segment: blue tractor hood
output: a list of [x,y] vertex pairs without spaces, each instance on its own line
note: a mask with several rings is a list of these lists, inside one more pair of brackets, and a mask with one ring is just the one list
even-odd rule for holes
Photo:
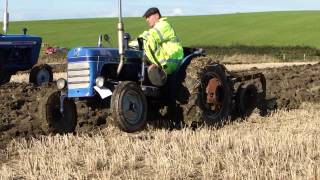
[[0,34],[0,66],[1,66],[8,71],[10,71],[13,75],[16,71],[23,70],[27,70],[31,68],[37,63],[41,47],[42,40],[41,37],[29,35],[6,35]]
[[[90,47],[79,47],[69,50],[67,58],[68,58],[68,62],[87,61],[92,61],[96,60],[97,57],[102,58],[111,62],[117,62],[119,58],[119,54],[118,49],[114,48],[91,47]],[[126,49],[125,54],[126,59],[138,59],[142,57],[142,52],[137,50],[127,50]]]
[[10,42],[10,46],[12,44],[16,44],[20,45],[25,44],[25,45],[34,44],[41,44],[42,40],[41,37],[29,35],[5,35],[1,34],[0,37],[1,45],[5,42]]
[[95,81],[98,76],[102,76],[110,78],[114,78],[120,80],[130,80],[130,78],[134,80],[138,79],[138,72],[140,72],[142,55],[142,52],[137,50],[125,50],[124,66],[119,76],[118,76],[116,72],[119,62],[119,57],[118,49],[114,48],[90,47],[79,47],[70,50],[67,57],[68,65],[68,81],[68,97],[90,97],[95,95],[94,87],[95,85]]

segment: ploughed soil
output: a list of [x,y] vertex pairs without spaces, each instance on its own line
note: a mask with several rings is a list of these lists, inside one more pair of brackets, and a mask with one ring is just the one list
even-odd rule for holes
[[[43,121],[42,123],[39,117],[39,104],[45,95],[57,89],[53,83],[42,87],[34,87],[30,84],[24,83],[9,83],[0,87],[0,149],[4,147],[12,138],[21,137],[35,137],[44,133],[42,129]],[[314,65],[292,66],[277,68],[268,68],[260,70],[254,69],[254,68],[241,73],[261,72],[265,75],[267,82],[267,100],[270,102],[265,105],[270,109],[275,108],[282,108],[291,109],[298,108],[302,102],[320,102],[320,63]],[[96,131],[108,125],[108,117],[110,117],[110,109],[102,108],[93,101],[89,107],[86,102],[77,101],[78,123],[76,130],[77,133],[82,132],[89,132]]]

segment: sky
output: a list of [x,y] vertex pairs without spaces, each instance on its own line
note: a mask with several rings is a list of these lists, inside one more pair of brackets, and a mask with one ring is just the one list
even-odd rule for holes
[[[158,7],[160,10],[163,16],[174,16],[197,15],[226,14],[232,13],[247,12],[276,11],[307,10],[320,10],[320,0],[122,0],[123,12],[123,16],[128,17],[141,17],[144,12],[150,7]],[[38,20],[57,19],[92,18],[97,17],[114,17],[118,16],[118,0],[9,0],[9,6],[10,20],[15,21]],[[4,0],[0,0],[0,9],[2,13],[4,9]]]

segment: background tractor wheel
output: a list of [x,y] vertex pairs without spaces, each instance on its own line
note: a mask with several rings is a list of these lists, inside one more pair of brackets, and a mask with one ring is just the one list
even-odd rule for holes
[[231,85],[230,85],[226,75],[226,71],[224,66],[219,64],[213,64],[215,65],[210,65],[204,68],[204,70],[200,73],[201,85],[199,89],[198,100],[198,104],[200,108],[203,112],[203,118],[206,123],[210,125],[221,122],[229,118],[231,113],[232,105],[232,94]]
[[29,78],[29,82],[34,84],[36,86],[40,86],[46,83],[52,82],[53,80],[53,74],[52,69],[49,65],[45,64],[41,65],[39,65],[32,68],[30,74]]
[[112,118],[115,124],[120,127],[123,131],[128,132],[133,132],[141,130],[145,127],[147,115],[147,101],[145,96],[139,86],[134,82],[126,81],[128,82],[121,82],[115,89],[111,98]]
[[250,84],[246,85],[240,86],[237,92],[236,103],[239,114],[242,118],[245,118],[249,116],[257,106],[258,104],[258,92],[257,87],[253,84]]
[[42,128],[45,132],[52,133],[57,133],[61,134],[70,133],[74,132],[77,124],[77,113],[76,106],[73,100],[66,98],[65,98],[63,103],[64,107],[64,110],[62,114],[60,111],[60,96],[61,92],[59,91],[55,91],[42,99],[40,103],[40,115],[41,119],[45,121],[44,126],[43,124]]
[[5,84],[9,82],[11,78],[11,74],[8,72],[4,70],[0,69],[0,85],[1,85]]

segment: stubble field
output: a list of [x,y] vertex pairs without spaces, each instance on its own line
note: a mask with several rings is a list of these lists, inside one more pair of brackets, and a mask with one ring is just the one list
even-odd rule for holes
[[84,104],[77,103],[79,120],[75,135],[58,136],[49,136],[43,135],[38,118],[38,103],[42,96],[55,88],[52,84],[39,89],[20,80],[0,87],[1,96],[0,109],[0,164],[0,179],[10,179],[14,178],[29,179],[95,179],[100,178],[117,179],[168,179],[172,178],[183,179],[310,179],[318,179],[320,171],[320,104],[320,63],[313,64],[265,68],[267,67],[253,68],[244,70],[235,68],[234,71],[254,72],[258,71],[265,74],[267,81],[267,99],[273,100],[271,106],[277,108],[264,117],[259,116],[257,112],[253,113],[248,119],[229,122],[217,129],[207,127],[175,129],[170,129],[150,123],[145,131],[133,134],[127,134],[108,124],[109,111],[98,109],[91,109]]
[[243,122],[234,122],[226,125],[220,129],[212,129],[205,127],[196,130],[186,129],[169,131],[165,129],[151,129],[135,134],[124,133],[113,127],[108,127],[97,131],[65,136],[44,136],[28,139],[18,139],[11,141],[3,153],[2,166],[0,172],[0,177],[6,179],[16,178],[27,179],[133,179],[168,179],[172,178],[181,179],[318,179],[320,171],[320,149],[319,140],[320,136],[319,105],[309,104],[304,104],[300,109],[292,111],[278,111],[265,118],[254,115]]

